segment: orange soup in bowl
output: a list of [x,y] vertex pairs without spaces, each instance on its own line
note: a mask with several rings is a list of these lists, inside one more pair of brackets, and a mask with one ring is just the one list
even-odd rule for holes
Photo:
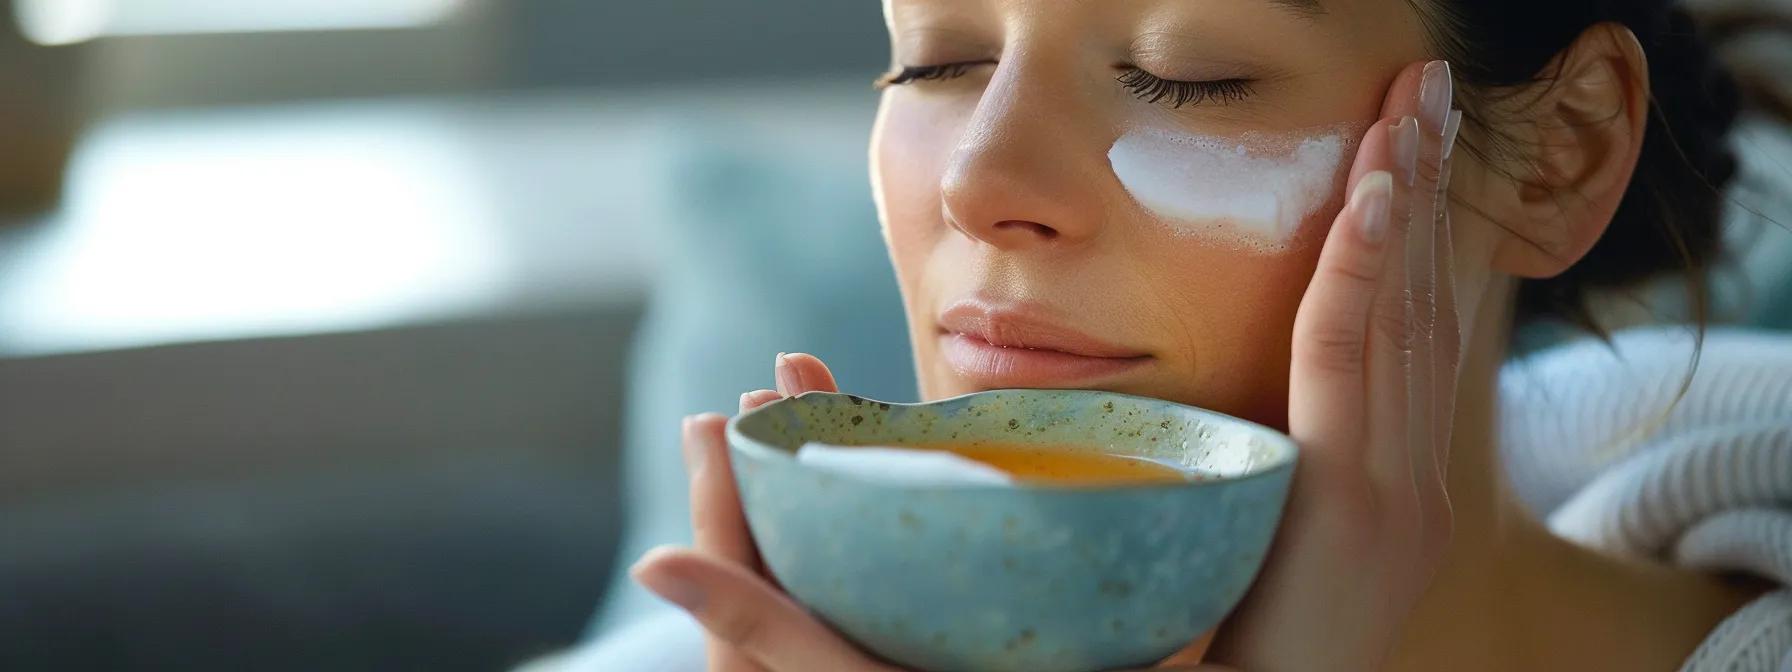
[[904,446],[918,450],[931,450],[947,452],[996,468],[1023,484],[1059,486],[1094,487],[1180,483],[1198,479],[1193,474],[1150,459],[1075,449],[1069,450],[1022,444],[979,443],[975,444]]

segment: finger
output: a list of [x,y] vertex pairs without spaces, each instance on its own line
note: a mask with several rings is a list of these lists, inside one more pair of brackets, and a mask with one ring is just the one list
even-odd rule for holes
[[[1290,430],[1297,443],[1315,448],[1318,464],[1359,463],[1365,403],[1369,319],[1382,279],[1390,232],[1394,180],[1387,171],[1375,171],[1357,181],[1347,205],[1328,236],[1311,285],[1301,303],[1295,322],[1290,385]],[[1386,125],[1379,123],[1373,132],[1386,133]]]
[[781,394],[774,390],[757,390],[741,395],[738,411],[743,414],[771,402],[784,398]]
[[1417,104],[1421,92],[1425,62],[1416,62],[1410,64],[1401,70],[1390,84],[1380,114],[1382,118],[1396,119],[1407,116],[1418,116]]
[[[1373,480],[1383,488],[1396,488],[1390,492],[1405,497],[1417,493],[1412,484],[1412,462],[1408,442],[1411,389],[1413,303],[1408,271],[1413,189],[1396,181],[1393,192],[1388,243],[1371,312],[1366,361],[1367,439],[1362,442],[1367,454],[1363,459]],[[1420,141],[1419,123],[1412,117],[1405,117],[1388,128],[1390,149],[1396,156],[1397,165],[1414,165]]]
[[1210,630],[1198,638],[1187,647],[1159,663],[1154,669],[1175,669],[1192,668],[1199,665],[1206,657],[1208,652],[1211,648],[1217,631]]
[[1374,367],[1371,397],[1371,422],[1376,436],[1368,443],[1376,454],[1370,461],[1378,482],[1398,488],[1400,495],[1434,492],[1438,470],[1435,452],[1434,401],[1438,396],[1434,380],[1437,272],[1435,229],[1438,181],[1444,135],[1453,101],[1453,84],[1447,62],[1412,63],[1397,76],[1384,101],[1385,114],[1413,120],[1394,127],[1393,144],[1407,189],[1397,189],[1393,220],[1403,251],[1389,257],[1390,272],[1375,311],[1379,348],[1371,348],[1371,360],[1385,363]]
[[634,579],[646,588],[689,612],[714,636],[744,652],[749,657],[772,672],[806,672],[816,670],[847,672],[895,672],[863,655],[785,595],[739,565],[703,553],[679,549],[656,549],[631,569]]
[[697,548],[754,570],[759,567],[759,561],[740,502],[727,451],[725,432],[726,417],[716,414],[706,414],[686,419],[683,436],[687,469],[690,481],[690,501],[694,537]]
[[[1436,319],[1437,268],[1437,213],[1441,211],[1443,192],[1441,179],[1444,168],[1445,136],[1454,133],[1452,127],[1459,129],[1460,117],[1454,110],[1454,81],[1448,62],[1434,61],[1424,65],[1418,105],[1421,128],[1420,174],[1413,193],[1413,227],[1410,232],[1409,257],[1410,281],[1414,292],[1418,318],[1415,354],[1421,367],[1414,372],[1416,376],[1429,383],[1433,375],[1432,358],[1435,353],[1433,338]],[[1424,410],[1428,417],[1432,409],[1428,405]]]
[[[725,429],[726,419],[713,413],[686,418],[683,426],[682,439],[689,482],[689,492],[693,531],[697,547],[756,571],[762,566],[740,505],[726,446]],[[726,644],[709,637],[706,649],[710,672],[763,672],[762,668]]]
[[780,353],[775,360],[775,375],[778,391],[787,396],[794,396],[813,391],[826,392],[837,392],[838,388],[831,371],[817,358],[811,355],[799,353],[790,354]]
[[1454,113],[1454,84],[1449,63],[1434,60],[1423,67],[1417,103],[1421,132],[1419,172],[1412,194],[1411,216],[1413,225],[1408,231],[1407,282],[1412,296],[1411,351],[1407,447],[1411,454],[1412,481],[1419,492],[1422,519],[1428,530],[1443,530],[1450,516],[1441,475],[1441,456],[1444,449],[1439,440],[1441,400],[1454,392],[1439,387],[1439,268],[1438,215],[1446,204],[1442,178],[1445,167],[1446,137],[1459,129],[1460,115]]
[[1291,434],[1302,445],[1316,449],[1306,468],[1323,470],[1361,463],[1368,318],[1383,266],[1391,202],[1381,199],[1393,185],[1381,185],[1378,177],[1366,188],[1365,181],[1372,173],[1404,174],[1390,146],[1387,120],[1381,120],[1366,131],[1346,184],[1347,204],[1332,224],[1312,279],[1298,309],[1293,334],[1289,417]]
[[[708,672],[767,672],[764,668],[741,651],[710,633],[705,632],[706,659]],[[639,584],[663,598],[680,605],[685,592],[680,592],[679,588],[663,583],[655,585],[642,580],[640,576],[643,569],[650,567],[656,562],[655,558],[666,549],[663,547],[652,549],[641,557],[630,570],[631,576]]]
[[1434,446],[1437,453],[1437,478],[1440,488],[1447,484],[1449,457],[1453,439],[1453,425],[1457,393],[1457,376],[1462,351],[1465,345],[1461,331],[1459,308],[1457,304],[1454,265],[1453,225],[1451,220],[1449,194],[1453,149],[1460,126],[1461,114],[1453,112],[1444,135],[1443,164],[1440,172],[1436,210],[1437,287],[1435,336],[1437,341],[1433,370],[1437,396]]

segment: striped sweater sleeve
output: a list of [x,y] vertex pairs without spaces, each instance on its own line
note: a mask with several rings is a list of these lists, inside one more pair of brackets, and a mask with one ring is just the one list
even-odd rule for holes
[[[1573,344],[1512,365],[1502,383],[1502,448],[1513,487],[1559,536],[1612,553],[1669,562],[1712,572],[1744,572],[1792,586],[1792,336],[1734,331],[1712,332],[1705,342],[1693,376],[1693,340],[1682,330],[1648,329],[1618,335],[1611,344]],[[1687,672],[1792,672],[1792,589],[1781,589],[1754,601],[1718,627],[1681,669]]]

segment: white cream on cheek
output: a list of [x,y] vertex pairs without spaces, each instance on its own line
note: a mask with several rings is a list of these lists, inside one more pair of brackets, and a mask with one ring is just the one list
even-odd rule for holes
[[1331,201],[1344,159],[1355,146],[1343,129],[1296,137],[1252,135],[1229,139],[1188,134],[1152,128],[1127,130],[1114,144],[1108,155],[1114,174],[1135,200],[1181,234],[1210,236],[1266,252],[1286,250],[1304,220]]

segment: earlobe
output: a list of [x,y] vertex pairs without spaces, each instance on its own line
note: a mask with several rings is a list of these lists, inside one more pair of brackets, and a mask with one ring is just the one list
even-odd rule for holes
[[1511,171],[1520,183],[1514,193],[1513,221],[1503,222],[1509,234],[1496,251],[1495,266],[1504,272],[1521,277],[1544,278],[1559,274],[1581,259],[1605,232],[1625,194],[1640,154],[1649,116],[1649,81],[1646,55],[1634,35],[1622,25],[1606,23],[1589,29],[1555,60],[1535,87],[1537,93],[1521,92],[1512,99],[1523,103],[1519,109],[1502,112],[1502,116],[1520,121],[1511,125],[1512,149],[1518,156]]

